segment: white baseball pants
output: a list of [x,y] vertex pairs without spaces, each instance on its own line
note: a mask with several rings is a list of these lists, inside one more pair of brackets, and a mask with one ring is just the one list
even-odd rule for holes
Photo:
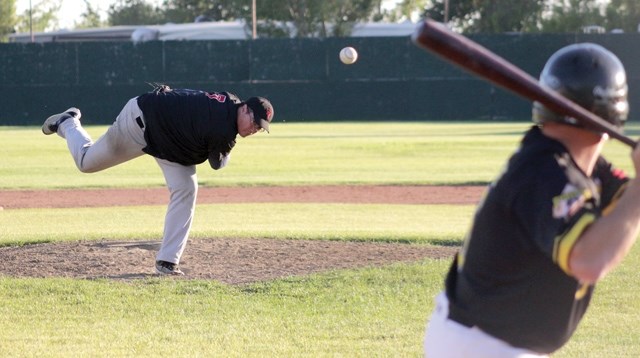
[[424,341],[424,356],[430,358],[466,358],[470,357],[479,358],[543,358],[549,356],[514,347],[484,332],[476,327],[470,328],[448,319],[448,309],[449,303],[444,291],[435,298],[436,306],[428,323]]
[[[113,124],[95,143],[88,133],[83,129],[79,120],[74,118],[67,120],[60,124],[57,132],[59,136],[66,139],[69,150],[79,170],[84,173],[92,173],[106,169],[146,154],[142,150],[146,145],[144,138],[144,129],[135,121],[138,117],[144,122],[144,118],[135,97],[127,102]],[[165,160],[155,158],[162,171],[170,194],[170,199],[165,219],[162,245],[155,259],[178,264],[187,242],[193,219],[197,193],[196,166],[185,166]]]

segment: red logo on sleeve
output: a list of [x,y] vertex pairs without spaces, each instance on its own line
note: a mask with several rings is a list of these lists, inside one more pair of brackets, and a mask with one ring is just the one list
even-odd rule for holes
[[225,95],[218,93],[206,93],[206,96],[210,99],[216,100],[221,103],[224,103],[227,97]]
[[626,179],[627,177],[626,173],[622,170],[617,168],[615,168],[612,170],[612,174],[615,178],[622,179]]

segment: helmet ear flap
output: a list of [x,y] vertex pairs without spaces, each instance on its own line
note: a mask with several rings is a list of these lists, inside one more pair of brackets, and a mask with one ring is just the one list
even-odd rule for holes
[[546,122],[556,122],[570,125],[578,127],[582,127],[581,123],[575,119],[575,118],[559,114],[550,110],[545,106],[539,102],[535,101],[533,104],[532,118],[533,122],[540,125]]
[[[628,89],[625,69],[619,59],[611,52],[599,45],[591,43],[582,43],[567,46],[560,49],[549,58],[540,75],[540,84],[554,90],[617,127],[622,127],[627,119],[629,109],[627,95]],[[581,126],[575,119],[553,112],[540,103],[534,102],[532,110],[532,117],[534,122],[540,124],[548,121],[552,121],[577,126]]]

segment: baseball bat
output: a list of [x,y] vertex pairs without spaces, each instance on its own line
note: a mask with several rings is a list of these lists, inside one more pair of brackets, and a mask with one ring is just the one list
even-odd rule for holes
[[441,23],[430,19],[425,19],[412,35],[412,41],[420,47],[433,52],[449,62],[456,64],[462,68],[488,81],[513,92],[527,99],[539,102],[554,112],[574,118],[585,126],[608,134],[612,137],[633,148],[637,142],[623,134],[621,130],[598,116],[558,93],[539,84],[538,80],[506,60],[470,39],[454,32]]

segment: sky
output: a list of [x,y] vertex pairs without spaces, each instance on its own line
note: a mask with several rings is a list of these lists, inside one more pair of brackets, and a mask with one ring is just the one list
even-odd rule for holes
[[[62,0],[62,6],[58,14],[59,24],[61,29],[68,29],[73,28],[75,23],[86,9],[84,0]],[[110,5],[116,3],[118,0],[88,0],[94,9],[97,9],[101,16],[101,20],[106,20],[107,15],[106,14]],[[34,7],[43,0],[17,0],[16,3],[17,13],[21,14],[28,10],[30,5]],[[392,8],[401,0],[385,0],[383,3],[383,8]],[[147,2],[160,4],[163,0],[147,0]]]

